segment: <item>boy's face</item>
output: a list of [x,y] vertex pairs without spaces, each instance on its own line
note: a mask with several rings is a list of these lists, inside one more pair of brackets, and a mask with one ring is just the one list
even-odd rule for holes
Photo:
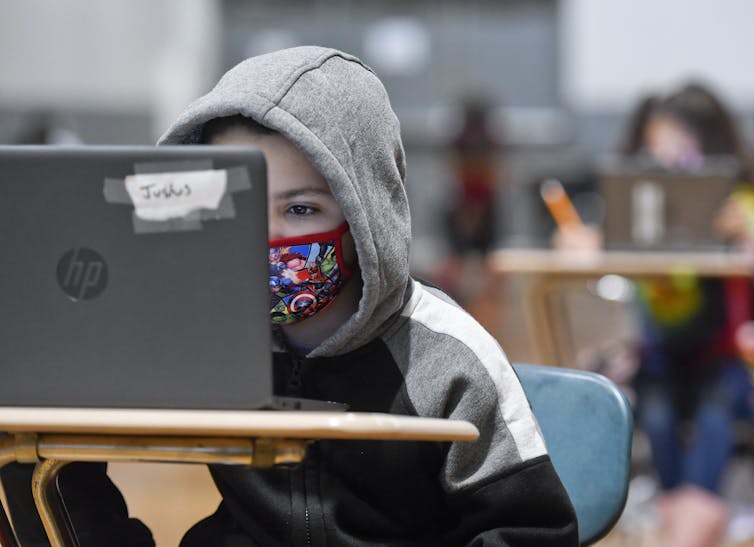
[[[345,217],[340,207],[333,196],[325,179],[300,151],[286,139],[279,134],[263,135],[256,135],[240,128],[230,130],[212,139],[210,144],[227,145],[248,145],[260,148],[265,156],[267,164],[268,186],[268,205],[269,239],[271,240],[331,231],[343,224]],[[355,264],[355,253],[353,241],[349,231],[343,237],[343,249],[345,262],[350,265]]]

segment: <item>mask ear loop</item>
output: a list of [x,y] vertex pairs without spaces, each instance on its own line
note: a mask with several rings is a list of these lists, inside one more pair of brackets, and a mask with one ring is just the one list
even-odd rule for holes
[[[348,281],[353,275],[353,269],[347,266],[344,261],[342,238],[349,230],[350,228],[347,222],[345,222],[336,229],[337,236],[335,239],[336,260],[339,268],[343,275],[344,281]],[[356,257],[356,265],[358,262],[358,257]]]

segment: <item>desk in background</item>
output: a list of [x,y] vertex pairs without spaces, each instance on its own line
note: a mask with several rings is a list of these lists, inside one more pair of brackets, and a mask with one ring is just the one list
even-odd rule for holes
[[683,273],[693,274],[704,277],[751,277],[754,273],[754,256],[741,253],[732,253],[608,251],[566,251],[543,249],[501,249],[489,254],[488,265],[494,275],[522,274],[532,276],[532,281],[527,290],[523,307],[528,332],[539,362],[543,364],[562,365],[565,361],[565,346],[567,337],[561,310],[553,311],[552,296],[560,291],[567,285],[611,274],[634,278],[651,278]]

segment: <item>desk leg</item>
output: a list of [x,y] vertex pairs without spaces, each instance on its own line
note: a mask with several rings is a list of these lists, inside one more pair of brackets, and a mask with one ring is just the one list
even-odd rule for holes
[[79,544],[73,531],[58,492],[56,479],[61,469],[70,462],[48,459],[37,464],[32,480],[33,496],[39,514],[52,547],[78,547]]
[[[292,465],[301,463],[312,440],[302,439],[255,438],[227,438],[126,436],[45,434],[40,436],[19,434],[12,438],[0,438],[0,466],[15,460],[28,462],[38,461],[32,479],[32,492],[35,504],[44,528],[52,547],[78,547],[79,543],[72,527],[57,487],[57,477],[61,469],[72,461],[151,461],[238,465],[263,468],[281,465]],[[0,506],[0,530],[5,516]],[[8,541],[7,547],[18,547],[15,541]],[[0,547],[6,547],[5,542]]]
[[535,347],[535,352],[540,364],[564,367],[573,366],[575,359],[574,337],[567,320],[568,312],[564,295],[564,288],[572,286],[575,282],[580,288],[586,280],[572,277],[561,279],[554,275],[540,274],[530,281],[525,296],[524,313],[531,342]]
[[11,526],[4,509],[0,503],[0,547],[17,547],[17,543]]
[[[0,504],[0,547],[19,547],[9,520],[1,502]],[[4,436],[0,438],[0,468],[16,460],[15,439],[9,436]]]
[[555,336],[550,319],[549,300],[549,293],[552,286],[551,279],[546,275],[540,275],[530,280],[526,292],[524,311],[527,324],[527,329],[530,334],[530,340],[533,345],[540,364],[559,366],[563,365],[559,360]]

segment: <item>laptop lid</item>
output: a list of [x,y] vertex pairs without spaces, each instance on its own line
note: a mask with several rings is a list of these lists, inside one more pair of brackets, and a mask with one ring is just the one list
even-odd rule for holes
[[0,305],[0,406],[37,406],[226,409],[253,409],[268,406],[273,398],[268,288],[266,171],[262,152],[244,147],[190,146],[168,147],[5,147],[0,147]]
[[726,245],[715,232],[713,220],[736,184],[737,163],[730,157],[708,157],[700,168],[693,171],[664,169],[644,158],[614,158],[603,164],[599,178],[600,193],[604,200],[604,235],[606,248],[669,251],[725,251]]

